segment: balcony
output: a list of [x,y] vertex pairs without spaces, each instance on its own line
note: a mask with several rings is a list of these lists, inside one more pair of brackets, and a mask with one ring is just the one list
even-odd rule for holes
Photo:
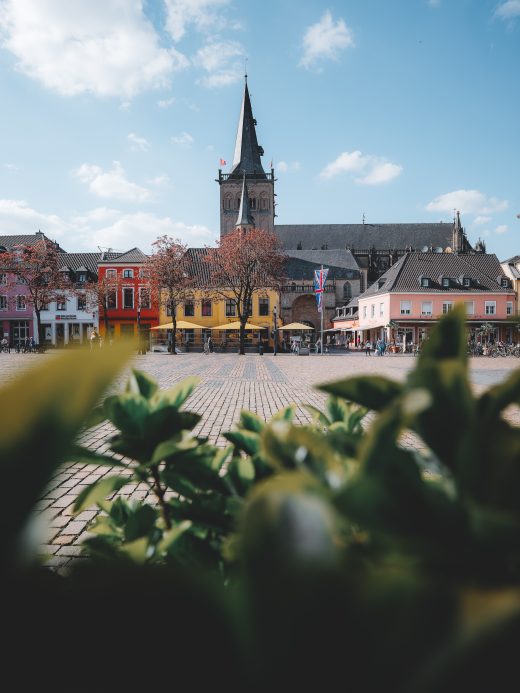
[[[313,285],[287,284],[282,287],[281,290],[282,293],[314,294],[315,293]],[[335,293],[335,285],[326,285],[324,289],[324,293]]]

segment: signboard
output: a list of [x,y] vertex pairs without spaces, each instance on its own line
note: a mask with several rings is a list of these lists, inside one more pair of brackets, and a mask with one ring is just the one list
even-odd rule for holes
[[56,319],[57,321],[64,320],[76,320],[78,316],[74,315],[56,315]]

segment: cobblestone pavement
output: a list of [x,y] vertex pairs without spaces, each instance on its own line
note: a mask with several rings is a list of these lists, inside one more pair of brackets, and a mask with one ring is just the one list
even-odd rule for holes
[[[218,445],[225,444],[220,432],[229,430],[238,419],[242,409],[248,409],[267,419],[280,409],[292,403],[296,404],[296,421],[302,423],[309,420],[309,415],[302,405],[306,403],[321,407],[326,396],[314,389],[314,385],[354,375],[379,374],[402,381],[414,364],[415,358],[409,355],[367,356],[363,354],[338,354],[299,356],[290,354],[262,355],[252,354],[240,357],[236,354],[215,354],[205,355],[196,353],[173,356],[166,354],[151,354],[135,357],[133,365],[154,377],[162,388],[168,388],[188,376],[197,375],[202,379],[186,407],[203,415],[196,431]],[[60,570],[81,553],[82,542],[87,534],[87,525],[97,512],[93,508],[73,517],[72,506],[76,496],[85,486],[106,475],[115,473],[111,468],[69,463],[58,470],[36,507],[35,524],[40,537],[41,551],[46,564]],[[475,390],[480,391],[503,380],[520,362],[514,358],[491,359],[482,357],[471,360],[470,371]],[[16,377],[17,373],[45,360],[55,358],[54,353],[44,355],[0,354],[0,381],[4,383]],[[109,423],[104,423],[83,433],[78,442],[100,453],[107,449],[107,439],[113,431]],[[118,493],[128,499],[145,499],[149,490],[143,485],[127,484]],[[420,447],[420,441],[410,433],[402,437],[402,445]],[[520,426],[520,412],[513,409],[507,416]],[[126,379],[124,375],[117,380],[119,385]]]

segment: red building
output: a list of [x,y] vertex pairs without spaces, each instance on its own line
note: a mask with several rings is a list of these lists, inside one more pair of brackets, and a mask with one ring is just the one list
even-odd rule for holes
[[98,264],[99,325],[101,336],[106,338],[107,327],[108,325],[108,339],[116,339],[120,337],[137,337],[139,333],[148,341],[148,333],[151,327],[158,325],[159,310],[152,300],[149,277],[145,267],[148,257],[139,248],[134,248],[124,253],[103,252]]

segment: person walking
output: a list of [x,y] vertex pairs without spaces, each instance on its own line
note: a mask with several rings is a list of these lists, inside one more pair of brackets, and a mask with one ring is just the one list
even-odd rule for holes
[[207,341],[209,353],[213,353],[213,341],[211,336],[209,336]]
[[367,339],[365,343],[365,354],[366,356],[370,356],[371,354],[372,345],[369,339]]
[[90,335],[90,350],[92,350],[98,343],[99,336],[98,335],[97,330],[93,329]]

